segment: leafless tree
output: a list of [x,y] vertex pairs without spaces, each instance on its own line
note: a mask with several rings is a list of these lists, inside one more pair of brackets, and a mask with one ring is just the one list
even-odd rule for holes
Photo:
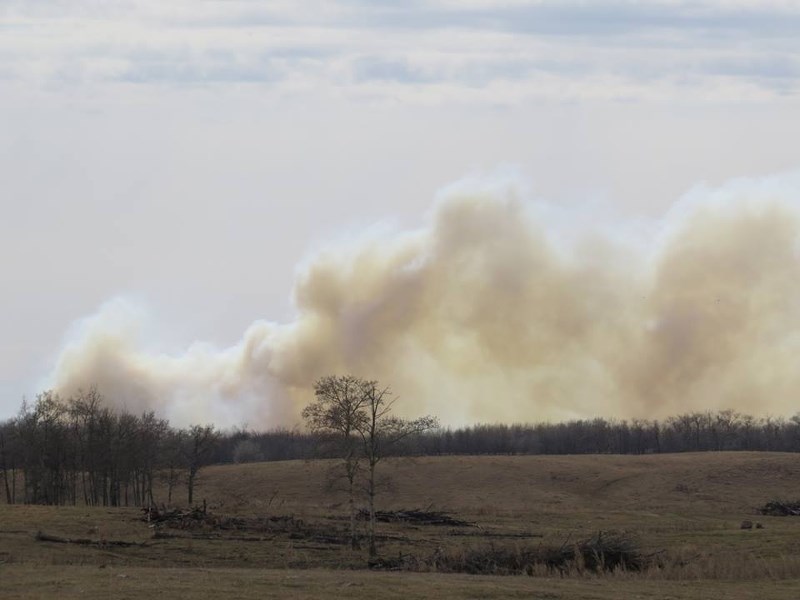
[[315,401],[303,410],[303,416],[310,430],[316,434],[322,434],[328,443],[334,446],[333,453],[340,458],[344,477],[347,485],[351,548],[358,547],[358,538],[356,528],[355,483],[360,469],[361,457],[357,434],[365,425],[367,418],[365,410],[368,403],[369,382],[351,375],[343,376],[327,376],[320,379],[315,383]]
[[194,425],[187,432],[185,438],[184,451],[187,468],[187,480],[188,502],[190,506],[193,502],[195,482],[197,474],[202,467],[209,464],[215,447],[219,439],[219,434],[212,425],[201,426],[199,425]]
[[364,417],[357,419],[357,430],[362,442],[363,450],[368,469],[367,478],[367,492],[369,513],[368,536],[370,557],[378,555],[375,540],[375,500],[377,492],[376,481],[376,469],[378,464],[399,443],[413,435],[419,434],[439,427],[435,417],[426,416],[411,420],[402,419],[393,415],[392,410],[395,400],[388,387],[381,388],[376,381],[367,381],[362,386],[365,402],[360,412]]
[[15,428],[16,424],[14,420],[10,420],[0,425],[0,468],[3,472],[3,481],[6,500],[7,504],[14,504],[16,499],[16,482],[17,468],[16,461],[19,454],[19,450],[16,446]]
[[167,504],[171,505],[174,491],[181,481],[185,463],[185,455],[184,451],[186,434],[184,430],[169,429],[164,436],[159,457],[159,464],[161,468],[158,474],[159,478],[162,482],[167,484]]

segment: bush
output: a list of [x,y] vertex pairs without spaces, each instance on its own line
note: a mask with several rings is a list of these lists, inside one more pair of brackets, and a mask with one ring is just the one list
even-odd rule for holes
[[491,545],[467,548],[451,553],[439,551],[422,563],[432,570],[443,572],[457,572],[475,574],[507,575],[548,573],[557,572],[562,574],[571,571],[610,572],[619,570],[640,571],[648,566],[649,561],[640,551],[636,542],[627,534],[616,532],[599,532],[596,536],[575,544],[525,546]]
[[414,571],[429,570],[445,573],[468,573],[474,575],[532,575],[553,573],[586,572],[641,571],[648,567],[652,560],[642,554],[637,543],[631,536],[620,532],[600,532],[596,535],[576,544],[526,546],[493,544],[464,548],[454,551],[437,550],[430,558],[421,560],[411,556],[400,556],[397,560],[385,559],[373,561],[369,566],[374,569]]

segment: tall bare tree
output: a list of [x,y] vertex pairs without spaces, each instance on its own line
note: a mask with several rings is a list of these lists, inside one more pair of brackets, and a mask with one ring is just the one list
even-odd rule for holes
[[322,434],[328,442],[334,445],[333,453],[342,459],[343,474],[347,485],[351,547],[355,549],[358,545],[355,502],[356,480],[359,472],[361,460],[358,432],[366,423],[365,408],[368,402],[368,393],[369,383],[352,375],[328,376],[319,379],[315,384],[316,401],[306,407],[303,411],[303,417],[313,433]]
[[411,420],[402,419],[391,414],[395,399],[388,387],[379,387],[377,381],[366,381],[362,386],[365,402],[362,410],[365,418],[360,418],[357,423],[357,430],[362,442],[364,456],[368,467],[367,482],[367,490],[369,513],[368,536],[370,558],[378,555],[375,540],[375,499],[377,494],[376,477],[377,466],[382,459],[391,453],[392,449],[402,441],[409,437],[438,427],[438,420],[430,415]]
[[212,425],[201,426],[195,425],[189,429],[185,438],[184,450],[187,467],[187,481],[188,501],[189,505],[193,504],[195,481],[196,477],[201,467],[209,464],[214,450],[219,440],[219,434]]
[[0,469],[2,469],[5,494],[7,504],[14,504],[16,497],[16,459],[19,452],[15,446],[16,439],[15,432],[15,423],[12,419],[4,423],[0,423]]

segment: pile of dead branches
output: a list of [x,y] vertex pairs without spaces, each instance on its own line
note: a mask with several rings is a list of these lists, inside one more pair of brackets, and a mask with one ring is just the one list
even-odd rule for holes
[[762,507],[758,509],[758,512],[763,515],[774,516],[800,516],[800,501],[784,501],[775,500],[768,502]]
[[209,521],[210,516],[204,508],[197,507],[186,509],[175,508],[171,509],[164,507],[151,506],[142,509],[143,515],[142,520],[153,526],[164,526],[179,529],[190,529],[204,525]]
[[238,531],[277,532],[288,533],[300,530],[304,525],[303,521],[291,515],[285,515],[247,518],[214,514],[201,507],[196,507],[189,509],[168,509],[164,507],[159,508],[154,506],[143,508],[142,520],[157,528],[166,528],[186,530],[199,529],[205,529]]
[[418,571],[423,570],[423,564],[416,556],[409,554],[404,554],[400,553],[395,557],[375,557],[368,560],[368,567],[373,570],[392,571]]
[[[378,522],[395,523],[408,523],[420,525],[462,527],[473,527],[478,526],[474,523],[455,518],[444,512],[435,512],[419,510],[400,510],[396,511],[375,511],[375,517]],[[359,519],[364,520],[369,520],[369,511],[365,509],[361,509],[358,514]]]

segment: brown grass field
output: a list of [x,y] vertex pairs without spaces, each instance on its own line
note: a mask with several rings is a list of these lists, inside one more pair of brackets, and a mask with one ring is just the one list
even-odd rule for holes
[[[659,559],[643,572],[592,573],[577,566],[566,571],[534,570],[534,577],[413,572],[368,571],[366,551],[353,551],[337,541],[346,527],[345,495],[325,488],[333,461],[296,461],[208,467],[201,472],[197,494],[215,515],[251,517],[293,516],[292,527],[258,532],[208,529],[169,529],[157,537],[135,508],[0,506],[0,598],[131,598],[144,596],[209,598],[318,597],[344,596],[350,598],[656,598],[800,598],[800,517],[762,517],[754,509],[772,498],[800,499],[800,462],[795,455],[768,453],[704,453],[642,456],[522,456],[444,457],[390,460],[380,466],[387,479],[378,509],[423,509],[445,511],[478,526],[457,528],[403,523],[379,524],[381,556],[424,558],[443,552],[454,555],[473,547],[565,546],[603,531],[623,531],[637,540],[643,554]],[[62,544],[36,540],[38,531],[58,537],[91,539],[90,545]],[[740,530],[744,519],[761,522],[764,529]],[[113,541],[136,542],[130,547],[114,546]]]

